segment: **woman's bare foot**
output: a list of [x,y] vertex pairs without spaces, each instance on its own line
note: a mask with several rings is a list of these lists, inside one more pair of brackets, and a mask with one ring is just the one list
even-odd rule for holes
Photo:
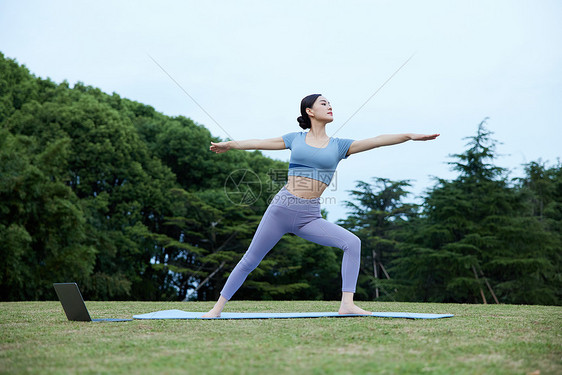
[[204,318],[217,318],[221,316],[221,313],[225,305],[228,301],[221,295],[218,300],[214,307],[208,312],[205,314],[201,316]]
[[221,316],[221,312],[220,311],[218,312],[214,311],[214,309],[213,309],[208,312],[205,314],[201,316],[204,318],[217,318]]
[[340,308],[338,312],[340,314],[358,314],[371,315],[371,312],[362,309],[355,305],[353,301],[353,297],[354,293],[350,292],[342,292],[342,298]]
[[371,315],[371,312],[364,310],[353,304],[354,305],[344,305],[342,304],[338,312],[340,314],[358,314]]

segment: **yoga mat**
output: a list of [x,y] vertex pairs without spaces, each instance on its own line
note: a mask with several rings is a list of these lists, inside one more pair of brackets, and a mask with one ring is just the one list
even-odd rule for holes
[[417,319],[433,319],[453,317],[453,314],[431,314],[417,313],[395,312],[374,312],[370,315],[350,314],[341,315],[336,312],[317,312],[299,313],[295,312],[287,313],[235,313],[223,312],[220,318],[201,318],[205,312],[188,312],[180,310],[166,310],[132,316],[135,319],[198,319],[204,320],[233,319],[276,319],[299,318],[310,318],[333,317],[343,318],[348,317],[355,317],[359,316],[366,317],[370,316],[375,317],[400,318]]

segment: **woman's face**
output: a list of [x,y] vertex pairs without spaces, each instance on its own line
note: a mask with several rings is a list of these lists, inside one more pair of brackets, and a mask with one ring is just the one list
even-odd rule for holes
[[314,103],[312,107],[307,109],[307,112],[311,118],[315,118],[316,120],[328,123],[333,121],[332,107],[328,100],[324,96],[319,96]]

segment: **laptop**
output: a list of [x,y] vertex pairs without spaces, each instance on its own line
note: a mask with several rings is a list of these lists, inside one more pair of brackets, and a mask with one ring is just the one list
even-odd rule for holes
[[132,321],[132,319],[91,319],[90,315],[87,309],[77,284],[75,283],[54,283],[53,285],[67,317],[69,321],[92,321],[96,322],[105,321],[115,322]]

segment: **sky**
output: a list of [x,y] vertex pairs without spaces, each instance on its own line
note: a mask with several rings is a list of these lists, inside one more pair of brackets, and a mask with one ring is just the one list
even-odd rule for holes
[[[456,175],[447,163],[453,160],[450,155],[464,152],[467,138],[475,135],[479,123],[488,117],[486,125],[498,142],[496,165],[512,170],[510,177],[522,176],[522,164],[541,159],[552,165],[561,156],[562,122],[562,1],[472,1],[262,1],[62,1],[0,0],[0,52],[26,66],[34,75],[55,81],[80,82],[151,106],[168,116],[186,116],[209,129],[212,135],[224,139],[266,139],[301,130],[296,120],[302,97],[316,92],[325,95],[333,106],[334,121],[326,126],[328,136],[360,140],[383,134],[410,133],[441,133],[439,139],[429,142],[409,142],[354,154],[339,163],[335,184],[322,195],[330,222],[347,217],[345,202],[358,181],[372,182],[374,177],[412,181],[410,201],[416,201],[435,184],[435,177],[453,179]],[[291,154],[288,150],[262,151],[268,157],[288,162]],[[411,57],[409,61],[377,92],[380,87]]]

